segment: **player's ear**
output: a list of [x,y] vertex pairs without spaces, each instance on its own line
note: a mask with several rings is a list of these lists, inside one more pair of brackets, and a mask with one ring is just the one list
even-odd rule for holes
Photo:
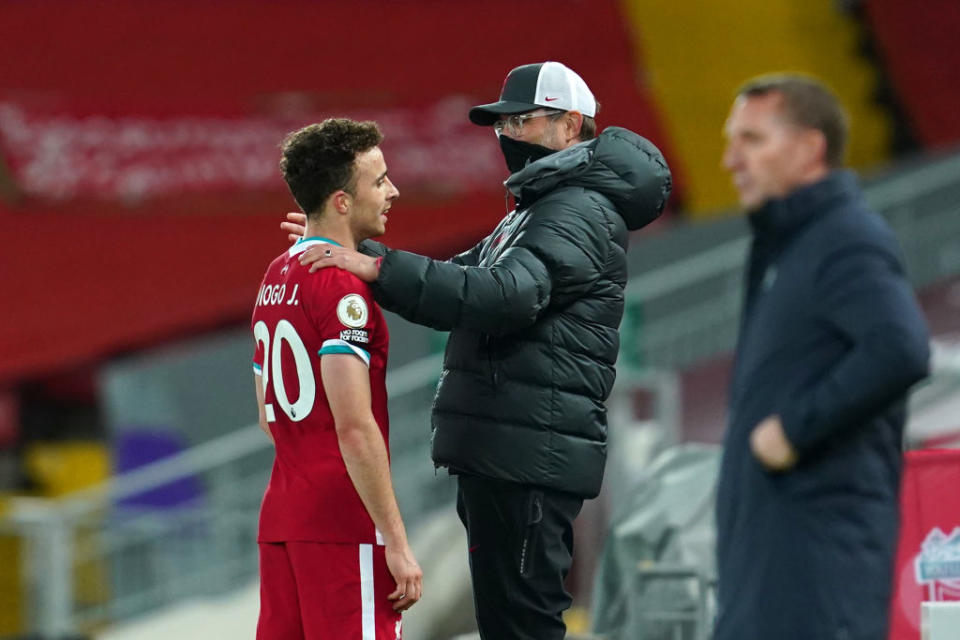
[[345,214],[348,210],[352,200],[352,198],[349,193],[343,190],[338,190],[330,196],[333,206],[338,213]]

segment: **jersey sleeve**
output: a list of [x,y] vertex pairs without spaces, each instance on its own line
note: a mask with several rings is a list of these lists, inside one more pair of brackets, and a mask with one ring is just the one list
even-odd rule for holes
[[355,354],[369,367],[370,363],[369,345],[380,329],[375,322],[375,314],[371,313],[374,303],[369,286],[348,272],[331,269],[329,276],[324,283],[317,282],[312,299],[312,318],[322,342],[318,355],[339,354]]
[[257,375],[262,375],[264,353],[263,342],[257,339],[252,364],[254,373]]

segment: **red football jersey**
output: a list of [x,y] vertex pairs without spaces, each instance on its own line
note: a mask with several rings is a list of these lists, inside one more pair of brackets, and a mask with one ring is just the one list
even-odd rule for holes
[[256,344],[254,371],[260,375],[264,386],[266,417],[276,444],[276,457],[261,509],[258,541],[263,542],[311,541],[315,542],[383,544],[351,480],[342,459],[333,418],[321,379],[320,359],[324,354],[347,353],[362,359],[368,365],[373,414],[387,443],[389,439],[385,377],[389,339],[386,322],[367,285],[348,272],[332,267],[311,274],[298,262],[298,255],[313,245],[333,242],[320,237],[302,240],[272,262],[264,276],[251,321]]

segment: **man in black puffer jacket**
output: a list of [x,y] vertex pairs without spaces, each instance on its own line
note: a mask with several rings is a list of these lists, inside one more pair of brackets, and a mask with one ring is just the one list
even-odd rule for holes
[[478,624],[483,638],[545,640],[565,637],[561,614],[572,602],[563,585],[572,560],[572,523],[584,500],[599,494],[606,456],[606,415],[604,403],[614,382],[627,271],[628,232],[642,227],[658,217],[670,192],[670,174],[662,155],[647,139],[613,126],[594,138],[597,103],[581,77],[558,62],[517,66],[506,78],[500,101],[470,110],[473,123],[496,128],[511,175],[505,184],[517,204],[492,233],[472,249],[445,262],[377,245],[366,248],[378,258],[331,246],[305,255],[302,261],[345,268],[372,284],[379,304],[413,322],[451,332],[433,410],[433,460],[458,476],[458,511],[467,530]]

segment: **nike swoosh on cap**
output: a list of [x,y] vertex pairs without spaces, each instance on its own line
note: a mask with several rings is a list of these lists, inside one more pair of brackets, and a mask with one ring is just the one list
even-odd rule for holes
[[554,101],[558,99],[558,97],[544,97],[545,101]]

